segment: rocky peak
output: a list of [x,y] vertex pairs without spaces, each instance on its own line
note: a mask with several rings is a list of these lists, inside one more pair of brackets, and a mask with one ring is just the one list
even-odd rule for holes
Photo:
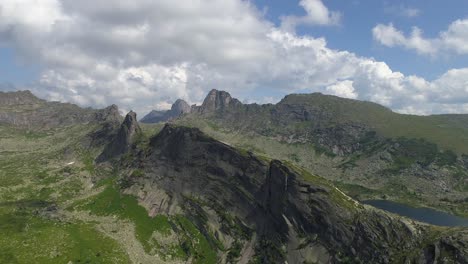
[[135,144],[137,139],[142,132],[140,127],[137,121],[137,117],[136,112],[130,111],[126,116],[117,134],[105,148],[101,155],[97,159],[98,162],[102,162],[114,158],[118,157],[128,152]]
[[112,122],[117,122],[120,124],[121,120],[122,122],[122,117],[120,114],[118,106],[114,104],[111,105],[101,110],[97,111],[95,116],[95,120],[99,122],[105,121]]
[[178,115],[183,114],[190,113],[191,109],[190,105],[188,103],[181,99],[179,99],[175,101],[171,108],[171,113],[172,111],[175,115],[177,113]]
[[179,99],[175,101],[170,110],[162,111],[153,110],[142,118],[141,121],[143,123],[153,123],[164,122],[169,121],[178,117],[183,114],[187,114],[191,112],[191,107],[188,103],[181,99]]
[[123,134],[121,135],[126,137],[122,138],[124,141],[120,143],[126,143],[123,145],[127,146],[127,147],[126,151],[134,141],[135,136],[142,133],[142,132],[137,120],[137,115],[134,111],[130,111],[126,116],[121,126],[119,134]]
[[228,108],[234,106],[239,105],[242,103],[236,99],[231,97],[231,96],[228,92],[224,91],[219,91],[215,89],[213,89],[208,94],[200,108],[200,112],[203,113],[213,112],[217,110],[224,110]]

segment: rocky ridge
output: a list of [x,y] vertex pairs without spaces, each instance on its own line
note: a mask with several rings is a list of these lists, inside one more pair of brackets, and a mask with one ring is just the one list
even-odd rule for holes
[[[345,195],[324,179],[309,174],[303,170],[276,160],[269,161],[255,157],[252,153],[244,153],[207,136],[197,129],[176,126],[167,124],[162,131],[150,139],[147,147],[130,149],[134,159],[122,161],[126,171],[140,170],[144,173],[136,178],[132,173],[124,174],[125,192],[139,197],[139,201],[148,211],[150,215],[170,215],[185,214],[205,235],[207,239],[216,239],[226,248],[240,247],[240,258],[232,260],[237,263],[246,263],[250,261],[261,263],[341,263],[345,262],[364,263],[431,263],[450,260],[460,263],[468,262],[468,233],[461,229],[437,229],[364,206]],[[228,253],[217,251],[222,263],[228,262]]]
[[219,91],[214,89],[209,92],[202,105],[198,106],[197,105],[189,106],[184,100],[178,99],[172,106],[170,110],[165,111],[161,111],[153,110],[142,118],[139,122],[146,123],[154,123],[165,122],[173,120],[183,115],[192,113],[203,114],[215,113],[213,112],[227,110],[234,107],[243,105],[238,99],[232,98],[230,94],[224,91]]
[[22,128],[37,129],[48,129],[56,127],[90,123],[95,124],[99,124],[103,122],[113,122],[120,123],[122,120],[116,105],[113,105],[101,110],[97,110],[89,108],[82,108],[74,104],[54,102],[49,102],[38,98],[29,91],[19,91],[15,92],[0,92],[0,123],[12,125]]
[[[198,126],[211,135],[232,144],[280,159],[286,159],[330,180],[342,182],[342,187],[357,197],[378,198],[382,197],[445,210],[449,208],[458,214],[468,215],[468,203],[461,204],[457,201],[466,200],[465,191],[468,187],[468,168],[464,159],[468,144],[468,131],[463,120],[468,121],[468,115],[418,116],[411,116],[398,114],[378,104],[342,98],[314,93],[316,94],[294,94],[286,96],[279,103],[262,105],[235,103],[231,105],[218,103],[221,107],[207,107],[212,111],[195,111],[174,121],[179,125]],[[215,102],[217,98],[227,98],[227,101],[234,101],[227,92],[212,91],[204,101]],[[292,148],[303,155],[286,152]]]

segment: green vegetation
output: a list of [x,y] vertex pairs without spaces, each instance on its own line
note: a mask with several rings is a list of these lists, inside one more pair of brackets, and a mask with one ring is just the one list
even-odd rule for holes
[[[173,217],[168,217],[164,215],[158,215],[154,217],[149,217],[146,209],[139,205],[135,197],[122,194],[111,183],[103,192],[76,206],[75,209],[80,210],[88,210],[97,215],[106,216],[117,216],[121,219],[131,221],[135,226],[136,237],[144,247],[145,251],[149,253],[156,251],[164,258],[170,256],[185,260],[192,256],[194,263],[216,263],[217,259],[216,254],[216,247],[210,244],[208,240],[198,228],[190,221],[185,217],[181,215]],[[169,246],[161,244],[158,240],[158,236],[169,236],[175,232],[179,236],[178,240]]]
[[217,263],[217,256],[216,251],[206,238],[194,224],[190,220],[185,217],[181,216],[176,216],[174,220],[182,230],[182,234],[181,244],[184,251],[188,256],[192,256],[194,264],[213,264]]
[[448,166],[456,164],[457,156],[452,150],[440,151],[436,145],[423,139],[418,139],[398,138],[395,143],[397,145],[392,152],[394,162],[388,172],[393,173],[397,173],[412,166],[412,165],[416,163],[424,167],[434,163],[440,166]]
[[354,184],[345,183],[337,181],[335,181],[334,184],[335,186],[344,192],[348,195],[358,200],[372,199],[373,198],[384,195],[382,193],[382,192],[376,190],[370,189],[360,185]]
[[96,232],[90,224],[70,223],[45,218],[34,214],[34,212],[43,211],[48,204],[42,201],[26,201],[24,202],[12,203],[0,205],[0,245],[0,263],[30,263],[32,259],[37,263],[67,263],[71,261],[75,263],[128,263],[129,260],[126,254],[116,242]]
[[384,107],[374,103],[341,98],[333,96],[317,94],[294,94],[286,97],[282,102],[285,103],[304,106],[313,109],[319,109],[330,114],[331,118],[330,123],[343,123],[352,122],[365,124],[374,129],[380,134],[389,138],[397,138],[401,137],[412,138],[422,138],[437,145],[444,150],[451,150],[458,154],[468,153],[468,115],[441,115],[423,116],[407,115],[395,113]]
[[97,215],[116,215],[123,219],[129,220],[135,223],[136,233],[137,237],[144,247],[147,252],[151,252],[152,243],[151,241],[153,232],[169,235],[171,231],[171,227],[167,217],[162,215],[159,215],[153,218],[148,216],[146,209],[138,205],[136,198],[129,195],[123,195],[113,186],[108,186],[104,191],[87,201],[84,206],[77,208],[80,209],[88,210]]
[[[75,221],[64,221],[54,215],[62,204],[75,198],[83,191],[85,178],[94,171],[94,167],[91,153],[82,156],[79,150],[80,139],[95,127],[89,126],[73,126],[41,131],[24,130],[0,125],[0,192],[0,238],[0,263],[66,263],[70,262],[77,263],[129,263],[129,258],[117,242],[97,232],[94,224]],[[63,152],[66,148],[70,154],[65,160]],[[75,165],[64,165],[70,161],[75,161]],[[80,153],[76,157],[74,153]]]

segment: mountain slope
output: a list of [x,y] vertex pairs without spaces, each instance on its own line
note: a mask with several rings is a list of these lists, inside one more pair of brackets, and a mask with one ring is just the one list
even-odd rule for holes
[[468,155],[463,154],[468,150],[468,129],[465,122],[467,115],[414,116],[397,114],[377,104],[319,94],[299,95],[288,95],[276,105],[242,104],[224,92],[212,96],[213,90],[207,98],[224,98],[238,103],[209,111],[195,111],[174,121],[178,124],[198,127],[215,138],[239,147],[264,155],[279,159],[284,159],[306,168],[313,173],[337,182],[346,192],[360,199],[383,197],[405,203],[414,205],[434,207],[462,215],[468,215],[468,203],[466,192],[468,188]]
[[[165,215],[173,228],[169,233],[188,243],[185,258],[196,263],[217,263],[206,255],[194,255],[197,246],[192,239],[184,240],[187,235],[178,219],[188,219],[199,232],[205,242],[221,260],[243,263],[281,263],[285,261],[289,263],[339,263],[343,262],[366,263],[399,263],[418,260],[427,263],[447,257],[457,262],[467,261],[467,235],[464,230],[437,228],[419,224],[384,213],[358,203],[342,193],[326,180],[279,161],[259,159],[250,153],[245,153],[206,136],[198,129],[166,125],[161,132],[133,151],[133,158],[122,160],[121,187],[124,193],[135,195],[151,215],[157,217]],[[154,245],[158,244],[152,237],[145,242]]]

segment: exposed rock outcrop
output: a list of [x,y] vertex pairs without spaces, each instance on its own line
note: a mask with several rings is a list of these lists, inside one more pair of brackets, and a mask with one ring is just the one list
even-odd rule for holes
[[190,113],[191,109],[190,105],[188,103],[181,99],[179,99],[172,105],[171,110],[175,117],[177,115]]
[[102,153],[98,157],[95,161],[100,162],[107,161],[111,159],[116,158],[130,151],[130,150],[141,136],[142,131],[137,121],[136,112],[130,111],[126,116],[117,134],[109,143],[104,149]]
[[231,97],[230,93],[223,91],[219,91],[213,88],[208,94],[203,103],[200,107],[195,107],[196,111],[203,114],[208,113],[212,113],[216,111],[222,111],[236,106],[243,105],[240,101],[236,99]]
[[[226,248],[232,247],[232,241],[240,241],[243,245],[242,252],[248,252],[247,247],[254,247],[256,253],[247,259],[268,263],[341,263],[345,262],[364,263],[432,263],[443,258],[455,260],[459,263],[468,261],[468,250],[462,246],[468,242],[467,232],[448,230],[436,231],[430,226],[421,225],[362,205],[345,195],[325,180],[279,161],[267,162],[210,138],[197,129],[176,126],[167,124],[161,132],[150,140],[148,153],[134,152],[135,160],[127,164],[131,170],[134,165],[144,170],[144,176],[137,177],[127,176],[132,185],[126,191],[138,195],[142,204],[151,212],[166,214],[185,213],[200,230],[212,230]],[[445,254],[432,254],[436,248]],[[206,233],[207,239],[213,237]]]
[[187,114],[191,112],[191,108],[189,104],[182,99],[178,99],[172,106],[170,110],[164,111],[160,111],[154,110],[152,111],[141,119],[140,122],[145,123],[156,123],[169,121],[178,117],[184,114]]

